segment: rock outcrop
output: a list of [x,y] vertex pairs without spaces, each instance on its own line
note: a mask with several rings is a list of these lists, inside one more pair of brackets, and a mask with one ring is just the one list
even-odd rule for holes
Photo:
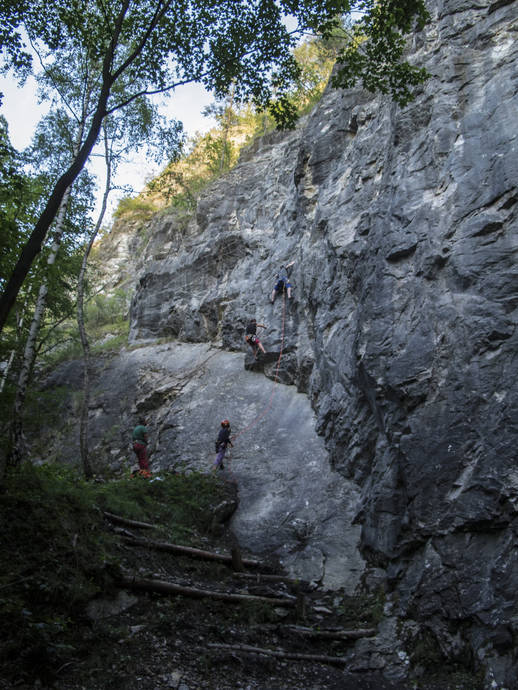
[[[466,645],[485,661],[499,683],[508,683],[517,675],[511,651],[516,625],[517,553],[514,544],[518,500],[516,359],[518,159],[516,117],[518,103],[516,2],[478,3],[452,0],[432,4],[432,26],[414,40],[413,56],[432,74],[416,100],[404,109],[362,91],[328,91],[318,108],[291,134],[267,136],[243,156],[238,166],[204,196],[187,231],[175,231],[174,218],[169,219],[167,257],[148,257],[132,306],[132,339],[166,336],[189,342],[210,342],[229,351],[242,349],[242,330],[250,315],[270,325],[264,339],[268,350],[280,351],[283,304],[280,300],[272,307],[267,300],[278,265],[294,259],[294,298],[285,311],[285,346],[280,378],[307,395],[317,415],[317,430],[325,440],[331,468],[357,486],[361,496],[355,522],[361,526],[361,550],[368,561],[386,569],[389,586],[399,593],[399,614],[414,618],[433,632],[443,649],[464,654]],[[295,439],[301,427],[295,422],[291,430]],[[272,378],[274,365],[265,366],[265,373]],[[462,627],[462,644],[455,636]]]
[[[243,330],[249,316],[269,326],[263,340],[268,352],[282,353],[275,401],[265,420],[235,446],[241,460],[232,465],[240,483],[241,505],[234,519],[235,530],[250,548],[274,544],[290,565],[336,586],[355,587],[367,563],[392,596],[394,612],[431,636],[450,659],[473,655],[486,666],[486,683],[512,688],[518,675],[512,644],[517,631],[518,552],[514,543],[518,522],[517,332],[518,88],[517,2],[444,1],[431,4],[431,27],[415,38],[412,56],[432,74],[415,101],[404,109],[365,92],[328,90],[319,106],[292,133],[267,135],[243,155],[238,165],[203,196],[187,229],[168,214],[154,220],[131,311],[131,342],[167,337],[185,343],[170,355],[196,361],[193,353],[216,352],[202,385],[189,382],[169,412],[171,436],[163,464],[173,448],[196,467],[201,437],[212,433],[216,409],[243,428],[267,405],[277,370],[277,357],[261,366],[264,374],[242,370]],[[268,300],[278,266],[293,259],[294,299]],[[161,422],[160,442],[165,444],[167,424]],[[290,528],[281,515],[296,512]]]

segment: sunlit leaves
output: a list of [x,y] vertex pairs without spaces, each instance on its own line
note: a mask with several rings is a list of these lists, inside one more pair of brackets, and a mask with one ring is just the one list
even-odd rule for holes
[[[129,86],[135,95],[171,89],[176,83],[188,80],[202,81],[219,98],[223,98],[233,83],[237,103],[248,99],[280,116],[283,126],[288,125],[285,98],[298,78],[289,55],[302,32],[313,31],[326,38],[333,35],[344,16],[357,11],[362,15],[355,25],[352,38],[340,55],[341,68],[332,82],[338,86],[349,86],[360,80],[366,88],[389,92],[400,102],[407,100],[412,86],[423,79],[424,71],[408,66],[401,67],[406,33],[422,29],[427,18],[423,0],[363,0],[356,2],[340,0],[221,0],[217,4],[206,0],[134,0],[118,0],[108,3],[100,0],[33,0],[17,3],[0,0],[0,38],[4,37],[4,57],[15,64],[23,62],[19,27],[24,26],[31,39],[56,55],[65,50],[77,50],[89,64],[111,55],[109,63],[110,95],[106,110],[111,111],[126,104]],[[284,21],[289,15],[296,28],[289,31]],[[112,50],[111,43],[116,27],[121,27]]]
[[426,70],[403,60],[406,47],[406,34],[421,30],[429,18],[423,0],[390,0],[386,2],[378,2],[374,0],[363,0],[357,7],[364,13],[351,28],[348,40],[338,56],[339,70],[333,75],[332,84],[336,87],[350,88],[360,81],[364,88],[372,92],[377,90],[390,94],[395,101],[403,107],[413,98],[415,88],[427,78]]

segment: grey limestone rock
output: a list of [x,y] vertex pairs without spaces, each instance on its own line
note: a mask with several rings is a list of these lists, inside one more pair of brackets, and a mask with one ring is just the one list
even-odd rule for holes
[[[334,587],[355,588],[366,565],[386,572],[385,586],[397,594],[398,614],[433,632],[447,655],[461,647],[452,625],[488,669],[488,681],[511,688],[518,674],[511,642],[516,631],[518,471],[517,315],[518,301],[518,79],[517,3],[464,0],[430,2],[432,24],[410,46],[413,60],[427,67],[431,75],[414,102],[402,109],[385,99],[359,90],[328,90],[318,107],[292,132],[265,137],[248,150],[236,167],[206,191],[186,228],[172,214],[153,221],[153,240],[143,254],[131,311],[131,342],[162,336],[184,342],[170,350],[175,367],[192,367],[197,355],[218,347],[201,378],[187,380],[157,421],[157,459],[166,466],[173,447],[190,467],[207,463],[204,437],[214,434],[215,408],[246,429],[260,413],[276,379],[280,380],[269,419],[240,440],[232,466],[240,485],[240,506],[232,521],[238,537],[253,549],[276,548],[288,568]],[[269,327],[261,336],[269,355],[256,371],[245,371],[243,330],[251,315]],[[293,300],[268,301],[279,265],[293,259]],[[127,356],[134,363],[152,351],[145,348]],[[386,663],[373,649],[372,667]]]

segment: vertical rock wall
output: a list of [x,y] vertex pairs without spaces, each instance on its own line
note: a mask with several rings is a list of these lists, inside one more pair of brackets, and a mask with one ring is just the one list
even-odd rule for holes
[[[132,340],[166,335],[187,342],[210,342],[229,351],[242,349],[242,331],[249,315],[270,326],[264,339],[268,350],[279,351],[283,322],[286,348],[280,378],[307,394],[317,415],[317,430],[325,439],[331,467],[357,486],[361,498],[356,520],[361,527],[363,556],[386,570],[390,587],[399,593],[399,612],[430,628],[450,655],[467,643],[488,666],[499,684],[514,678],[513,637],[516,632],[517,551],[514,542],[518,501],[517,348],[518,71],[518,3],[451,0],[433,4],[431,28],[414,40],[413,54],[432,74],[416,100],[403,110],[383,98],[357,91],[328,91],[318,108],[294,132],[263,138],[241,160],[238,166],[205,194],[187,231],[176,226],[173,216],[154,221],[169,250],[155,244],[149,250],[132,307]],[[294,297],[284,316],[282,299],[272,307],[268,299],[278,265],[294,259]],[[264,373],[272,378],[274,363],[264,365]]]

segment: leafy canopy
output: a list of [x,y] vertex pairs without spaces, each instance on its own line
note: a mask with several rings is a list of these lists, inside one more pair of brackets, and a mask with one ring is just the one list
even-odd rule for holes
[[[422,0],[362,0],[355,2],[347,0],[221,0],[217,3],[201,0],[118,0],[108,3],[101,0],[27,0],[15,2],[4,0],[0,3],[0,38],[5,64],[16,68],[23,77],[31,67],[32,57],[25,43],[25,36],[54,54],[58,64],[60,52],[74,50],[86,60],[98,63],[99,71],[91,76],[99,90],[109,84],[110,92],[106,110],[110,112],[143,95],[172,90],[180,84],[190,81],[201,82],[218,97],[223,98],[232,85],[236,100],[252,99],[256,105],[270,108],[281,127],[292,124],[294,113],[282,112],[288,106],[285,96],[300,72],[291,52],[300,36],[308,31],[330,37],[344,17],[356,12],[362,15],[353,30],[354,37],[340,55],[341,65],[334,80],[336,85],[350,85],[360,78],[366,87],[390,91],[396,99],[406,98],[410,85],[423,75],[408,65],[402,70],[401,60],[405,34],[423,27],[427,14]],[[285,20],[288,16],[294,28],[289,31]],[[69,79],[75,79],[72,68]]]

